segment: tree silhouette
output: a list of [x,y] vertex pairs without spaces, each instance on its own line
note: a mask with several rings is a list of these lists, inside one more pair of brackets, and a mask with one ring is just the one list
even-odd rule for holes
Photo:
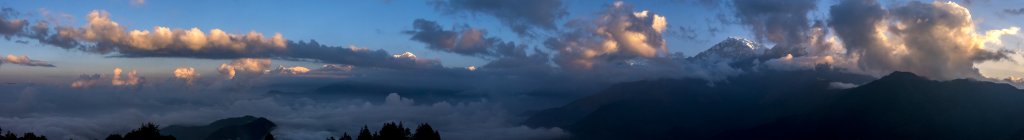
[[339,137],[341,138],[337,140],[353,140],[351,136],[346,133],[348,132],[344,133],[342,137]]
[[158,126],[152,123],[148,123],[143,125],[139,128],[132,131],[124,135],[123,138],[120,135],[114,134],[107,137],[106,140],[175,140],[175,137],[171,136],[165,136],[161,135]]
[[[372,133],[366,125],[361,129],[355,140],[440,140],[440,136],[438,131],[434,130],[430,125],[425,123],[420,125],[416,130],[415,134],[411,132],[409,128],[404,127],[404,124],[402,123],[389,122],[384,124],[378,132]],[[344,132],[344,135],[336,140],[353,140],[351,136]],[[330,140],[335,140],[333,136],[327,139]]]
[[395,122],[390,122],[392,123],[385,123],[384,125],[378,133],[380,136],[374,140],[408,140],[410,135],[409,134],[409,129],[404,127],[401,123],[396,124]]
[[[4,135],[0,136],[0,140],[46,140],[48,139],[44,136],[40,135],[38,136],[33,133],[29,132],[30,133],[26,133],[21,137],[19,137],[15,134],[9,131],[6,131]],[[3,130],[1,129],[0,129],[1,132]]]
[[440,140],[440,136],[438,132],[432,128],[429,124],[423,123],[425,124],[421,124],[416,130],[416,133],[412,136],[411,140]]
[[359,135],[358,135],[356,140],[372,140],[374,139],[373,136],[370,131],[366,125],[365,124],[362,130],[361,128]]

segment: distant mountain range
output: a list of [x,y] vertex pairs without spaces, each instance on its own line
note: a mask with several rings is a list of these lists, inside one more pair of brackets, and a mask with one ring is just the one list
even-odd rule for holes
[[[668,79],[631,82],[612,86],[601,92],[560,107],[538,112],[524,123],[529,126],[560,127],[567,129],[578,139],[847,139],[1024,139],[1024,92],[1009,85],[970,80],[935,81],[906,72],[895,72],[879,79],[827,70],[808,70],[804,71],[764,71],[745,74],[714,83],[696,79]],[[836,87],[837,83],[848,85],[861,85],[856,87]]]
[[218,120],[207,125],[201,126],[185,126],[173,125],[165,128],[160,132],[166,135],[172,135],[181,140],[226,140],[230,139],[239,140],[261,140],[273,130],[277,125],[266,118],[250,116],[244,116],[242,117],[230,118]]

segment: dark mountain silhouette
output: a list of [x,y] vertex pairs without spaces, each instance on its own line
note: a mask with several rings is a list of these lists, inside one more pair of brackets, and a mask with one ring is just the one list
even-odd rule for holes
[[871,79],[866,77],[819,70],[815,71],[775,72],[766,71],[737,76],[726,81],[712,84],[694,79],[668,79],[632,82],[615,85],[598,94],[578,100],[565,106],[540,112],[526,121],[528,126],[558,126],[571,131],[577,139],[844,139],[884,139],[888,138],[935,139],[996,139],[1019,138],[1024,129],[1024,121],[1014,118],[1024,118],[1024,94],[1012,86],[971,80],[933,81],[905,72],[897,72],[859,87],[843,90],[830,87],[830,83],[837,81],[862,84]]
[[250,116],[222,119],[205,126],[170,126],[164,129],[164,133],[178,137],[179,139],[188,140],[223,140],[227,139],[242,140],[260,140],[269,135],[272,130],[276,128],[276,124],[265,118]]
[[870,83],[847,91],[841,97],[824,109],[802,115],[785,118],[771,123],[748,129],[734,131],[721,134],[718,139],[901,139],[1024,139],[1024,101],[1024,92],[1010,85],[962,79],[949,81],[934,81],[905,72],[896,72]]

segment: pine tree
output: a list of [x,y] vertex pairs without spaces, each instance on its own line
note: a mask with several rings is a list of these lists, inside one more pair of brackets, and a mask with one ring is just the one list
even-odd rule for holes
[[412,136],[411,140],[440,140],[440,137],[438,133],[428,124],[424,123],[425,124],[421,124],[416,130],[416,133]]
[[384,125],[379,132],[378,132],[380,136],[378,140],[408,140],[409,138],[409,132],[403,125],[399,123],[392,122],[390,123],[385,123]]
[[3,135],[4,140],[17,140],[18,137],[16,136],[17,135],[9,131],[7,131],[4,135],[4,137]]
[[159,131],[158,127],[159,126],[152,123],[149,123],[145,124],[140,128],[132,131],[124,135],[124,140],[174,140],[176,139],[172,136],[162,136]]
[[351,136],[346,132],[346,133],[342,134],[344,135],[338,140],[353,140]]
[[362,130],[361,129],[359,134],[356,140],[372,140],[374,139],[373,136],[370,131],[366,125],[365,124]]

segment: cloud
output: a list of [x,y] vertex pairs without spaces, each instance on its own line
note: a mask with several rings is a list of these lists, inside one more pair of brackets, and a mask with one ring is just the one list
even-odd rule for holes
[[347,65],[329,64],[325,64],[317,71],[343,71],[347,72],[348,71],[352,71],[354,68],[355,67],[351,65]]
[[192,85],[194,81],[195,80],[199,77],[199,73],[195,72],[195,68],[189,67],[178,67],[173,71],[174,77],[178,79],[185,80],[188,85]]
[[225,64],[221,64],[218,71],[228,79],[235,79],[236,77],[240,77],[244,79],[250,79],[254,77],[257,77],[265,73],[270,68],[271,60],[269,59],[261,59],[245,58],[233,60],[231,63]]
[[132,70],[129,72],[123,77],[122,76],[122,69],[120,68],[114,68],[113,73],[113,77],[111,81],[111,84],[115,86],[135,86],[145,82],[145,78],[141,77],[139,77],[136,71]]
[[1003,12],[1011,15],[1024,15],[1024,8],[1019,8],[1021,9],[1004,9]]
[[666,24],[663,16],[644,11],[634,12],[631,6],[619,1],[605,9],[600,17],[591,22],[585,21],[572,21],[568,26],[575,29],[548,40],[543,44],[550,49],[558,51],[554,58],[554,62],[565,69],[576,70],[587,70],[601,64],[603,60],[623,60],[635,58],[652,58],[667,51],[665,41],[661,36]]
[[16,19],[10,19],[14,17],[12,16],[16,16],[19,14],[11,8],[2,8],[0,11],[0,32],[4,37],[9,39],[12,35],[21,33],[27,27],[28,23],[26,20]]
[[219,29],[211,29],[208,34],[197,28],[185,29],[174,29],[158,26],[150,30],[133,30],[129,31],[118,23],[111,20],[110,14],[104,11],[91,11],[86,18],[88,24],[81,28],[71,28],[67,27],[57,28],[55,36],[49,38],[61,38],[88,42],[93,45],[79,47],[84,50],[100,53],[108,53],[116,51],[127,56],[167,56],[184,55],[216,57],[247,55],[265,55],[272,52],[285,50],[286,41],[281,34],[276,34],[269,38],[264,37],[263,33],[251,32],[243,35],[226,33]]
[[505,25],[511,28],[513,32],[517,33],[521,36],[534,36],[532,29],[537,28],[547,30],[556,30],[556,21],[568,14],[562,5],[562,0],[489,0],[485,1],[473,0],[438,0],[433,2],[438,9],[447,13],[466,13],[477,14],[477,13],[490,15],[495,17]]
[[311,71],[309,68],[299,66],[287,67],[281,66],[273,70],[271,70],[271,73],[284,74],[295,75],[299,74],[303,74],[307,73]]
[[146,2],[146,0],[130,0],[131,4],[134,5],[138,6],[139,5],[144,5]]
[[175,57],[198,58],[227,59],[250,58],[273,58],[314,61],[362,66],[401,69],[434,69],[442,67],[439,61],[424,59],[409,60],[392,58],[390,53],[383,50],[370,50],[361,48],[330,46],[319,44],[312,40],[308,42],[302,41],[294,42],[286,39],[279,33],[269,36],[253,31],[243,34],[232,34],[219,29],[204,31],[198,28],[182,29],[174,29],[167,27],[156,26],[149,30],[131,30],[112,20],[110,14],[104,11],[95,10],[89,13],[87,17],[87,24],[81,27],[71,27],[65,26],[51,27],[50,22],[42,21],[31,24],[24,20],[15,20],[8,16],[0,17],[0,25],[11,29],[0,29],[0,34],[7,36],[14,36],[34,39],[43,44],[100,54],[115,54],[120,57]]
[[6,63],[15,64],[26,66],[49,67],[55,67],[55,66],[47,62],[43,61],[30,59],[29,57],[22,55],[23,56],[10,55],[11,54],[8,55],[2,59],[0,59],[0,64]]
[[830,82],[829,84],[829,88],[832,89],[848,89],[857,87],[858,85],[852,83],[838,82]]
[[968,9],[951,2],[944,3],[940,2],[928,3],[912,2],[890,9],[883,9],[876,1],[844,1],[832,7],[830,24],[848,51],[847,55],[852,59],[857,60],[859,69],[874,73],[887,73],[893,71],[908,71],[935,79],[945,80],[960,78],[984,78],[973,64],[988,61],[993,61],[1005,59],[1010,51],[1000,50],[991,50],[984,48],[988,44],[999,44],[998,37],[1010,34],[1015,34],[1019,28],[1013,27],[1004,30],[990,31],[985,34],[978,34],[975,25]]
[[776,43],[781,46],[786,47],[806,42],[807,36],[807,32],[810,31],[809,20],[806,15],[812,10],[816,9],[816,4],[817,0],[782,0],[778,1],[768,0],[732,0],[733,4],[740,22],[750,27],[755,36],[757,41],[770,41]]
[[439,25],[436,22],[422,19],[418,19],[413,22],[414,29],[405,33],[412,35],[411,40],[418,41],[427,44],[430,49],[454,53],[462,55],[483,57],[486,58],[493,58],[509,56],[526,56],[523,50],[527,47],[524,45],[517,45],[512,42],[504,42],[498,38],[486,36],[486,31],[466,26],[459,31],[451,30],[445,30]]
[[[259,94],[263,92],[243,92],[227,94],[217,90],[202,90],[194,91],[177,88],[162,89],[146,88],[135,94],[123,94],[116,88],[96,88],[88,90],[73,90],[43,86],[35,87],[0,87],[4,93],[12,93],[10,98],[0,98],[0,111],[9,113],[0,114],[0,124],[7,130],[15,132],[34,132],[56,139],[87,139],[102,138],[114,133],[123,133],[131,130],[141,123],[152,122],[165,126],[172,125],[205,125],[214,120],[247,115],[266,117],[280,126],[273,133],[281,139],[321,139],[331,136],[339,137],[344,131],[354,135],[365,124],[374,129],[384,122],[399,121],[409,124],[429,123],[447,139],[550,139],[567,137],[569,133],[559,128],[532,128],[519,125],[515,122],[521,120],[516,113],[510,113],[499,103],[486,100],[421,102],[397,93],[377,95],[367,100],[335,97],[318,97]],[[24,112],[39,115],[22,115]]]
[[100,79],[101,78],[99,74],[90,75],[84,74],[77,79],[72,82],[70,86],[73,88],[89,88],[99,83]]
[[390,54],[386,51],[380,49],[376,50],[371,50],[363,48],[351,47],[340,47],[323,45],[311,40],[308,42],[303,41],[295,42],[289,42],[288,52],[282,55],[288,58],[309,59],[318,60],[325,63],[344,64],[358,66],[401,69],[435,69],[442,68],[441,63],[437,60],[413,58],[403,58],[393,57],[394,54]]

